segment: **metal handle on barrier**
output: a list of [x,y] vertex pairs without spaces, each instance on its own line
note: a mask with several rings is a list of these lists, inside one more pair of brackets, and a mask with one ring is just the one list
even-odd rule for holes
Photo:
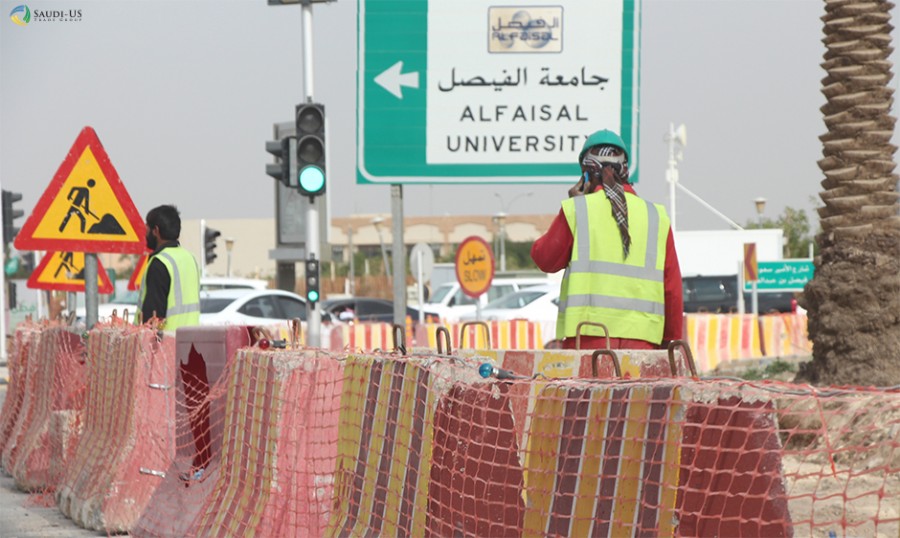
[[618,378],[622,378],[621,366],[617,355],[612,349],[601,349],[593,352],[591,361],[592,373],[593,377],[597,378],[599,376],[598,359],[599,355],[607,355],[611,357],[614,367],[615,374]]
[[676,348],[680,346],[684,353],[688,368],[692,377],[698,377],[691,350],[688,343],[683,340],[673,340],[667,345],[669,362],[672,375],[677,377],[677,368],[675,363],[674,352]]
[[291,345],[292,349],[296,349],[299,345],[301,340],[302,333],[301,320],[298,318],[294,318],[290,321],[291,333]]
[[439,355],[444,354],[442,349],[441,342],[441,335],[444,334],[447,348],[447,355],[452,354],[451,346],[451,342],[449,330],[446,327],[438,326],[435,331],[437,348],[437,352]]
[[606,326],[600,323],[594,322],[585,321],[580,323],[576,326],[576,349],[581,349],[581,328],[586,325],[590,326],[594,326],[602,328],[605,334],[606,344],[606,349],[610,349],[610,339],[608,330]]
[[272,342],[273,338],[270,332],[264,327],[256,326],[251,329],[251,336],[256,342],[258,344],[264,340],[266,341],[266,347],[268,347],[268,344]]
[[489,327],[486,322],[480,321],[469,321],[461,324],[460,331],[460,336],[459,343],[461,348],[464,347],[464,341],[465,331],[468,326],[480,326],[484,329],[487,348],[491,350],[490,335],[490,331]]
[[[405,327],[399,324],[394,323],[396,324],[392,324],[392,333],[395,351],[399,350],[402,355],[406,355],[407,351],[405,339]],[[400,336],[398,337],[398,332]]]

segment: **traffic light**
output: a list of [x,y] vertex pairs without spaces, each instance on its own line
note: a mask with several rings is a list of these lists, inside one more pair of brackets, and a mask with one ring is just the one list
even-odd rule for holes
[[217,254],[215,253],[216,245],[216,239],[221,235],[220,231],[207,227],[204,230],[205,264],[210,264],[217,258]]
[[35,268],[35,253],[31,251],[20,254],[21,266],[23,273],[27,275],[31,275]]
[[324,105],[315,103],[296,105],[295,121],[297,141],[297,147],[296,151],[298,175],[298,186],[300,193],[312,199],[325,193],[326,187],[326,171],[325,118]]
[[14,221],[24,215],[23,210],[14,208],[15,203],[22,200],[22,194],[5,190],[2,190],[3,233],[3,244],[4,248],[8,245],[13,242],[20,229],[14,226]]
[[280,140],[266,141],[266,151],[276,157],[277,163],[266,164],[266,173],[279,181],[288,187],[292,186],[296,187],[296,180],[297,176],[296,167],[296,147],[297,139],[294,137],[285,137]]
[[320,298],[319,275],[319,260],[310,258],[306,262],[305,274],[306,284],[306,298],[309,304],[314,304],[318,302]]

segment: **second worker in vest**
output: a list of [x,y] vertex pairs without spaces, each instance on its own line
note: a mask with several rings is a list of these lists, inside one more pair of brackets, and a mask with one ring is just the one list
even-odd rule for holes
[[[629,158],[624,142],[617,133],[601,129],[588,137],[579,156],[582,173],[547,232],[532,245],[531,256],[540,270],[551,273],[566,269],[561,285],[556,336],[567,349],[575,348],[577,327],[583,322],[601,323],[608,328],[612,349],[656,349],[683,337],[683,304],[681,275],[668,215],[662,205],[650,203],[638,197],[629,181]],[[607,347],[601,328],[585,324],[581,329],[581,348],[598,349]]]
[[146,217],[147,235],[146,240],[148,249],[152,251],[147,262],[147,267],[140,291],[140,301],[143,320],[148,321],[154,317],[164,320],[163,329],[174,332],[178,327],[198,325],[200,317],[199,281],[200,269],[191,252],[180,246],[181,219],[177,208],[171,205],[162,205],[150,210]]

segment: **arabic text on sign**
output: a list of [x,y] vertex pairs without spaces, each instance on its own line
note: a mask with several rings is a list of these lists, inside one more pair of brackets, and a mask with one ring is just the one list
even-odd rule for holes
[[[455,66],[450,72],[450,82],[438,82],[438,89],[443,92],[449,92],[458,87],[491,87],[497,92],[509,87],[528,86],[528,67],[522,67],[515,69],[515,78],[508,69],[503,69],[499,77],[475,75],[469,78],[462,77],[457,78]],[[609,82],[609,78],[596,74],[588,74],[586,66],[581,66],[580,73],[572,74],[552,74],[549,67],[542,67],[541,71],[543,75],[538,81],[538,86],[562,87],[597,86],[602,90],[605,83]]]

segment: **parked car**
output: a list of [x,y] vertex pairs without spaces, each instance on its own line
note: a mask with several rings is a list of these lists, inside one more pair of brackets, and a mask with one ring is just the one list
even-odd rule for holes
[[[428,302],[423,305],[424,310],[436,315],[445,322],[455,322],[460,320],[463,315],[473,314],[476,309],[476,300],[464,293],[457,281],[442,284],[432,291]],[[490,302],[511,293],[527,287],[549,284],[550,280],[545,277],[523,277],[521,278],[498,278],[494,279],[488,291],[480,296],[478,300],[483,308]]]
[[202,277],[200,281],[200,287],[201,291],[207,290],[230,289],[269,289],[268,281],[259,279],[251,279],[235,277]]
[[[365,297],[348,297],[344,298],[327,299],[321,303],[321,308],[330,314],[331,319],[335,321],[345,321],[384,322],[389,323],[393,322],[393,302],[384,299]],[[405,313],[414,321],[419,321],[419,310],[408,306]],[[426,317],[430,317],[437,321],[436,316],[426,312]]]
[[536,322],[555,322],[558,314],[559,294],[559,286],[554,284],[545,284],[525,288],[519,291],[513,292],[487,304],[485,308],[480,311],[480,318],[475,312],[461,315],[460,321],[472,321],[477,319],[483,321],[525,319]]
[[[737,275],[720,275],[718,276],[695,276],[683,277],[684,312],[688,313],[699,312],[722,313],[738,312],[738,280]],[[758,292],[758,311],[762,314],[772,312],[795,312],[797,307],[793,292]],[[745,311],[750,311],[752,298],[751,292],[744,292]]]
[[[105,303],[98,304],[98,321],[108,321],[114,313],[120,318],[124,317],[126,310],[130,320],[134,320],[134,314],[138,311],[139,291],[128,291],[115,294],[109,297],[110,301]],[[86,306],[80,306],[75,309],[76,316],[75,323],[84,326],[86,318]],[[80,301],[84,301],[83,296]]]
[[[201,310],[200,325],[276,325],[295,318],[305,321],[307,308],[305,299],[295,293],[272,289],[259,290],[234,288],[201,292],[200,304]],[[330,316],[323,311],[322,321],[330,321]]]

